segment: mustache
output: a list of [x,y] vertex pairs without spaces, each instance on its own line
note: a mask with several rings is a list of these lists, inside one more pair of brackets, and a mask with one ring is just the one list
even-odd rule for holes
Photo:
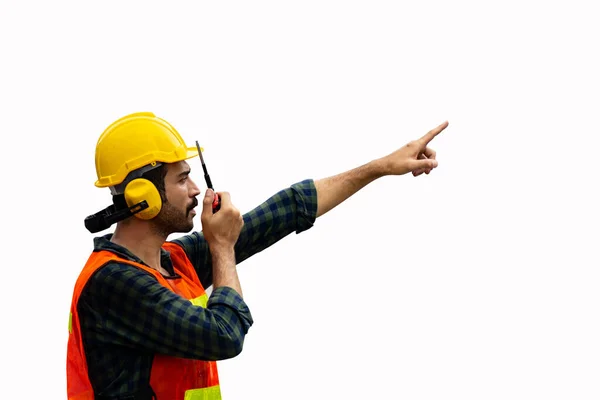
[[197,198],[194,198],[191,205],[187,208],[188,213],[194,208],[198,206],[199,202],[198,202]]

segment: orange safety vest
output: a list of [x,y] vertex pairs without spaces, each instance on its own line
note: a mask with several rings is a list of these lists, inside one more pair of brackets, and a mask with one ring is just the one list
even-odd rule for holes
[[[94,394],[88,375],[87,365],[77,310],[77,306],[80,295],[87,282],[94,272],[112,260],[132,265],[151,273],[159,283],[188,300],[195,305],[206,307],[208,297],[192,265],[182,248],[175,244],[166,242],[162,247],[170,252],[175,273],[181,276],[181,279],[166,279],[157,271],[145,265],[124,259],[109,251],[93,252],[83,269],[75,285],[70,311],[67,353],[67,391],[69,400],[94,400]],[[150,384],[158,399],[165,400],[221,400],[221,395],[216,362],[181,358],[155,354],[151,371]]]

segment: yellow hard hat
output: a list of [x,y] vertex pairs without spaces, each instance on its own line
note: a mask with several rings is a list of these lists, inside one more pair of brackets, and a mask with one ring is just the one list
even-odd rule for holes
[[94,185],[98,187],[110,187],[122,183],[129,173],[147,165],[154,165],[158,162],[171,163],[182,161],[198,155],[198,149],[194,147],[188,147],[180,135],[171,124],[149,112],[140,112],[127,115],[113,122],[101,135],[96,146],[95,159],[96,171],[98,179]]

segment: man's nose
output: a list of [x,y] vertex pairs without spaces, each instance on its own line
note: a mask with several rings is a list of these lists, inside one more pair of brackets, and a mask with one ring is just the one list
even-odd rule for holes
[[195,197],[199,195],[201,192],[199,188],[195,183],[194,181],[190,179],[189,181],[191,185],[190,188],[190,195],[191,197]]

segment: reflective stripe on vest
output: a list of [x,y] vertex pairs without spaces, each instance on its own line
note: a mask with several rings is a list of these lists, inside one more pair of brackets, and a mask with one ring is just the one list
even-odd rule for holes
[[206,293],[196,298],[190,300],[190,302],[194,305],[199,306],[203,308],[205,308],[207,307],[208,297]]
[[[175,272],[181,279],[166,279],[157,271],[145,265],[123,259],[109,251],[92,252],[75,285],[69,319],[69,336],[67,350],[67,391],[69,400],[93,400],[93,391],[88,376],[87,365],[77,310],[77,305],[81,292],[89,279],[96,270],[111,261],[126,263],[146,271],[154,276],[160,284],[188,300],[193,304],[205,308],[209,299],[200,282],[192,265],[182,248],[173,243],[164,243],[163,248],[170,252]],[[186,400],[221,400],[221,395],[216,362],[186,359],[156,354],[153,361],[150,379],[150,384],[159,399]]]
[[222,400],[221,395],[220,388],[219,385],[200,389],[193,389],[186,391],[185,395],[184,400]]

